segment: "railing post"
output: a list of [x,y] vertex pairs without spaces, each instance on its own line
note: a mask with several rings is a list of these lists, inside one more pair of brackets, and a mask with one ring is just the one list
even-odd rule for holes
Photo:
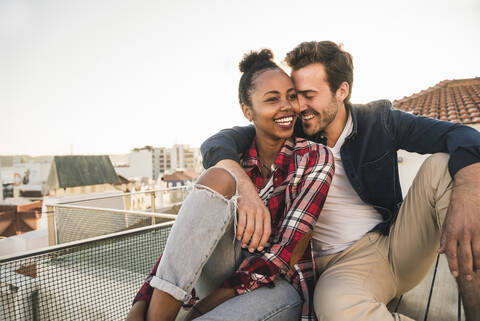
[[46,208],[47,212],[48,226],[48,242],[49,246],[53,246],[57,244],[56,239],[55,219],[54,207],[52,206],[48,206],[47,204]]
[[[155,213],[155,207],[156,209],[155,202],[155,191],[152,191],[150,195],[151,195],[151,207],[152,213]],[[152,216],[151,221],[152,225],[156,224],[155,223],[155,218],[153,217]]]

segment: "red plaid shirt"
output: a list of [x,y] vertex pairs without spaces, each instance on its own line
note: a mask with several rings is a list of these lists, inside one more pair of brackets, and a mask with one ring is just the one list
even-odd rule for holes
[[[313,292],[316,276],[310,241],[302,257],[290,268],[291,259],[298,242],[312,230],[324,204],[334,171],[334,161],[331,152],[324,146],[299,138],[292,137],[287,140],[274,161],[275,170],[273,176],[274,190],[267,204],[271,214],[272,231],[269,241],[272,246],[265,248],[260,254],[246,258],[235,273],[222,286],[226,288],[233,288],[237,294],[243,294],[264,285],[271,285],[275,278],[280,275],[292,284],[302,296],[303,303],[301,320],[316,320],[312,304]],[[250,148],[242,159],[241,164],[259,192],[264,182],[257,157],[255,139]],[[151,274],[143,285],[134,301],[141,300],[150,301],[152,290],[148,283],[156,271],[155,266]]]

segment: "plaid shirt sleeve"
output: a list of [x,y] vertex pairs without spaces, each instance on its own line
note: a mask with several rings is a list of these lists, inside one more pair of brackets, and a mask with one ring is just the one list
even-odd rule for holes
[[150,301],[153,293],[154,288],[150,286],[150,280],[152,279],[156,272],[161,259],[161,255],[157,260],[152,270],[139,290],[137,294],[134,299],[133,304],[134,304],[138,301],[146,301],[148,305]]
[[225,288],[233,288],[237,294],[242,294],[253,290],[264,285],[271,286],[273,281],[278,274],[286,274],[296,262],[291,262],[293,252],[304,236],[312,230],[324,204],[334,171],[334,163],[333,156],[329,149],[324,146],[308,142],[307,147],[309,151],[300,156],[294,155],[296,159],[289,168],[288,179],[293,182],[292,186],[286,190],[286,203],[289,207],[285,209],[285,214],[279,225],[271,247],[260,256],[251,256],[244,260],[238,270],[221,285]]

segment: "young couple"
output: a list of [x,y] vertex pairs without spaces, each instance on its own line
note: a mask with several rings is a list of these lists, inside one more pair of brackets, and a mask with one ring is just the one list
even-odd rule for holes
[[[255,125],[224,130],[209,139],[201,146],[205,167],[210,168],[202,178],[195,193],[210,199],[223,199],[223,206],[209,207],[234,213],[238,204],[237,240],[250,251],[226,250],[236,255],[232,266],[242,263],[217,279],[209,295],[191,310],[190,320],[201,313],[203,320],[293,320],[297,319],[340,320],[411,320],[405,316],[388,312],[386,303],[417,285],[430,268],[438,251],[446,254],[450,269],[457,281],[468,321],[480,319],[480,216],[480,133],[469,127],[417,116],[394,109],[389,101],[377,101],[362,106],[349,103],[353,80],[352,56],[332,41],[302,43],[286,55],[286,61],[292,69],[292,82],[277,68],[245,72],[245,59],[240,87],[240,101],[246,117],[253,120]],[[147,317],[158,317],[157,308],[165,315],[168,299],[175,303],[175,315],[181,300],[185,301],[191,288],[182,284],[185,272],[174,273],[175,277],[167,278],[168,245],[151,284],[155,287]],[[399,148],[413,152],[434,154],[425,161],[403,201],[400,187],[396,152]],[[299,117],[294,126],[294,138],[288,138],[292,131],[288,112],[264,113],[262,107],[274,106],[266,97],[275,92],[280,105],[287,104],[289,87],[294,94],[294,86],[299,97],[289,103],[291,109],[299,108]],[[202,256],[208,261],[197,284],[200,291],[203,276],[209,274],[207,268],[222,244],[223,237],[211,255]],[[200,273],[201,268],[185,267],[196,259],[182,256],[171,261],[190,260],[179,264],[192,273]],[[198,211],[204,206],[196,206],[197,217],[191,228],[195,229],[211,211]],[[280,88],[280,82],[273,82],[273,74],[282,74],[289,86]],[[192,252],[203,245],[206,232],[202,229],[202,243],[193,241]],[[131,310],[145,310],[147,303],[137,301]],[[331,151],[307,141],[322,143],[330,147]],[[300,142],[308,150],[297,155]],[[175,289],[180,286],[185,296],[175,295]],[[283,136],[278,134],[278,128],[291,130]],[[300,304],[304,308],[295,312],[293,306]],[[187,281],[195,283],[198,279],[190,276]],[[271,80],[274,88],[264,88]],[[168,286],[160,286],[162,278]],[[245,78],[251,85],[245,88]],[[332,154],[335,161],[335,172],[332,163]],[[318,182],[313,186],[313,176]]]

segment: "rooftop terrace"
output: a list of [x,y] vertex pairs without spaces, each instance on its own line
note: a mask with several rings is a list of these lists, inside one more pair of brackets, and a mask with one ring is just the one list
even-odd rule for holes
[[[179,202],[172,202],[167,206],[147,211],[124,210],[101,208],[75,204],[58,204],[48,208],[47,214],[51,225],[53,221],[54,236],[50,235],[50,241],[56,243],[48,248],[32,251],[18,255],[0,258],[0,320],[124,320],[137,291],[158,257],[162,253],[175,216],[164,212],[175,212]],[[432,320],[439,321],[464,320],[463,311],[454,280],[449,274],[445,258],[440,255],[436,263],[422,283],[410,292],[390,302],[389,308],[418,320]],[[177,201],[185,196],[185,189],[173,189],[165,191],[158,191],[154,193],[172,193],[172,200]],[[130,198],[135,195],[125,194],[117,197]]]

